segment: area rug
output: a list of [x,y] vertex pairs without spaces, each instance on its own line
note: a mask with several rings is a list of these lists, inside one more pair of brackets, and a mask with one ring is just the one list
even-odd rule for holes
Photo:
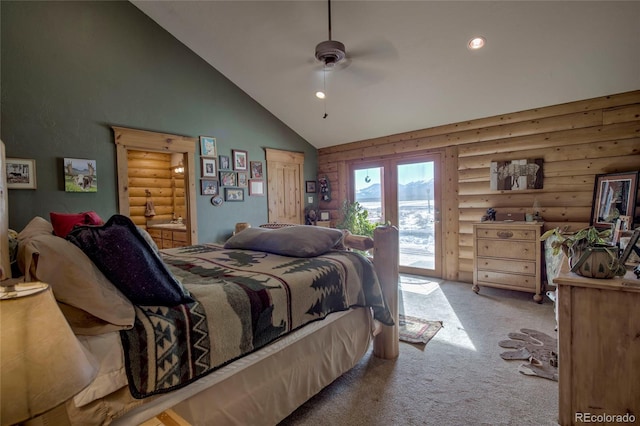
[[514,349],[516,350],[501,353],[500,356],[506,360],[527,360],[527,363],[519,365],[519,370],[522,374],[536,376],[551,380],[558,381],[557,356],[557,339],[539,331],[522,328],[520,333],[508,333],[509,340],[503,340],[498,343],[500,347]]
[[442,321],[431,321],[411,316],[406,316],[402,314],[399,314],[399,328],[400,340],[409,343],[424,344],[426,345],[436,334],[442,328],[443,324]]

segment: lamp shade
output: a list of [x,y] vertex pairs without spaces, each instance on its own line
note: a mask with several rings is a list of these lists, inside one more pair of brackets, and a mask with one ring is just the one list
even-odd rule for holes
[[[2,425],[15,424],[43,413],[59,405],[87,386],[96,375],[97,369],[76,338],[59,308],[49,287],[40,283],[29,283],[16,286],[16,296],[0,299],[0,419]],[[22,291],[21,286],[36,288],[35,292]]]

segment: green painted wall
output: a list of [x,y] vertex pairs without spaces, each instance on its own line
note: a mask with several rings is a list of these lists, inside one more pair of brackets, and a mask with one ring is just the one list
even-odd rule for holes
[[[232,149],[248,150],[249,160],[264,160],[264,147],[305,152],[305,179],[315,179],[318,151],[130,3],[121,1],[91,2],[16,2],[3,0],[0,4],[1,26],[1,138],[5,143],[8,157],[36,159],[37,190],[9,190],[9,226],[19,231],[33,217],[38,215],[48,219],[50,211],[69,212],[95,210],[105,219],[117,212],[117,180],[112,125],[197,137],[201,135],[216,136],[219,153],[230,155]],[[257,225],[267,221],[267,197],[247,197],[244,203],[226,203],[220,207],[212,207],[210,197],[197,195],[199,241],[220,241],[227,237],[239,220]],[[62,162],[65,157],[97,159],[98,193],[64,193]]]

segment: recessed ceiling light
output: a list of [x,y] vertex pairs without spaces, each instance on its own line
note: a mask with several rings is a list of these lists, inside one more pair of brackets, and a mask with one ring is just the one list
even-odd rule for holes
[[316,97],[320,99],[324,99],[325,97],[325,93],[321,91],[319,91],[315,93]]
[[477,50],[485,46],[486,40],[482,37],[476,37],[471,39],[468,43],[468,48],[472,50]]

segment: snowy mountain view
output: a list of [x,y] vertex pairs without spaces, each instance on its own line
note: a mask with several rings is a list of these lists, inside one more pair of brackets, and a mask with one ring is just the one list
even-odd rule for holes
[[[400,257],[400,265],[431,269],[434,265],[435,245],[434,229],[435,223],[433,200],[434,184],[432,180],[427,181],[418,181],[398,185]],[[382,222],[381,213],[381,189],[380,184],[373,184],[358,191],[355,198],[369,213],[369,221],[377,223]]]

